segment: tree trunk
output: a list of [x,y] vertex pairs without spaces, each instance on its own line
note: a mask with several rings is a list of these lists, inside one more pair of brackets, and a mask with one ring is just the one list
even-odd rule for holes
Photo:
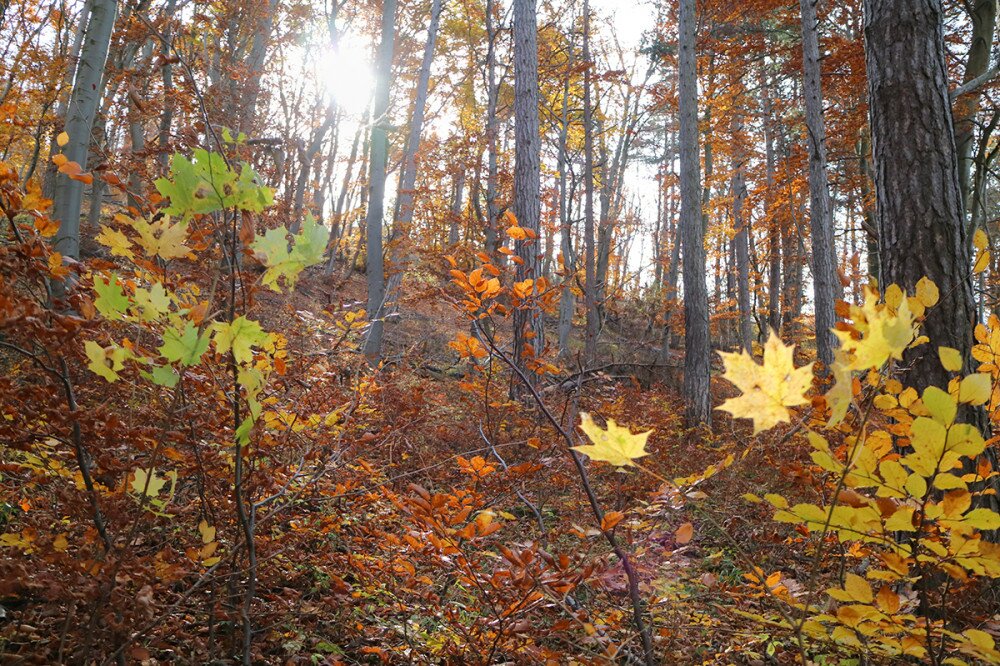
[[735,148],[735,156],[733,162],[733,174],[731,187],[733,200],[732,216],[735,233],[734,240],[734,250],[737,273],[736,284],[739,324],[738,328],[740,344],[745,351],[752,354],[752,309],[749,286],[749,219],[744,219],[744,204],[747,194],[744,170],[744,161],[743,148],[739,144],[740,138],[743,128],[741,119],[736,117],[733,122],[733,140]]
[[585,358],[587,363],[591,363],[596,359],[599,328],[599,316],[597,298],[596,261],[594,232],[594,150],[592,90],[592,67],[590,49],[590,0],[584,0],[583,59],[585,68],[584,79],[584,110],[585,154],[584,183],[585,193],[584,206],[585,298],[586,319],[585,342]]
[[499,246],[498,219],[500,213],[498,203],[498,143],[499,121],[497,117],[499,89],[496,79],[496,42],[498,38],[498,31],[495,25],[495,0],[486,0],[486,31],[488,40],[486,62],[487,111],[486,126],[486,135],[488,147],[488,168],[486,193],[487,211],[487,222],[485,232],[485,250],[487,255],[502,265],[504,256],[497,253]]
[[[78,163],[82,170],[86,169],[92,129],[103,89],[103,76],[112,34],[117,16],[117,2],[113,0],[93,0],[89,21],[77,68],[73,89],[67,111],[66,132],[69,136],[69,140],[62,153],[69,161]],[[54,191],[53,218],[60,222],[60,228],[56,235],[54,246],[63,256],[79,259],[80,239],[80,216],[84,183],[57,175]]]
[[907,352],[907,383],[919,389],[929,386],[947,387],[949,376],[938,359],[937,346],[948,346],[959,350],[965,358],[966,371],[970,369],[975,307],[970,270],[971,246],[963,216],[957,153],[954,139],[940,0],[865,0],[865,35],[877,222],[881,244],[881,270],[884,285],[897,284],[911,294],[918,280],[925,276],[937,283],[941,301],[928,310],[923,331],[931,341]]
[[[514,189],[513,212],[520,226],[534,232],[535,239],[516,240],[515,248],[520,261],[517,266],[516,281],[536,280],[538,276],[538,246],[540,215],[540,167],[539,92],[536,1],[532,0],[514,0],[513,7],[515,151]],[[514,358],[522,369],[526,369],[526,362],[534,358],[533,350],[541,351],[543,342],[540,335],[540,312],[535,308],[518,307],[514,312]]]
[[462,219],[462,213],[464,198],[464,192],[466,177],[466,172],[462,170],[455,175],[455,186],[451,210],[448,243],[449,247],[455,247],[459,242],[459,224]]
[[[972,191],[972,181],[975,117],[979,110],[982,94],[980,89],[962,96],[955,104],[954,111],[955,140],[958,153],[959,167],[959,182],[965,210],[967,214],[973,210]],[[997,15],[997,0],[974,0],[971,4],[967,2],[972,29],[971,42],[966,60],[963,83],[971,81],[986,72],[989,67]]]
[[685,317],[685,358],[684,391],[686,399],[686,420],[689,426],[711,423],[709,314],[705,273],[704,233],[701,207],[699,202],[700,174],[698,139],[698,96],[696,62],[696,0],[679,0],[679,33],[678,42],[680,149],[681,214],[680,221],[684,251],[683,282]]
[[803,60],[803,95],[805,99],[806,121],[808,133],[810,208],[812,247],[812,265],[814,292],[815,325],[818,359],[828,367],[832,362],[836,339],[832,331],[836,321],[835,302],[840,296],[841,291],[836,269],[832,215],[826,170],[827,162],[821,81],[817,9],[817,0],[800,0]]
[[765,191],[764,202],[768,239],[769,267],[768,290],[768,325],[776,333],[781,331],[781,231],[779,222],[774,218],[774,214],[775,158],[773,120],[773,108],[770,95],[770,82],[767,72],[766,63],[762,63],[760,76],[761,84],[762,121],[765,149]]
[[390,84],[395,33],[395,20],[396,0],[384,0],[381,23],[381,36],[377,54],[376,85],[370,138],[369,177],[369,191],[366,221],[366,265],[368,300],[368,314],[370,326],[364,346],[364,354],[373,366],[380,361],[384,325],[385,283],[382,241],[386,174],[388,154],[388,144]]
[[571,216],[568,206],[567,172],[568,154],[569,110],[570,78],[574,69],[574,44],[571,38],[568,44],[567,67],[563,83],[557,168],[558,174],[559,215],[560,223],[560,248],[563,266],[560,299],[558,331],[559,356],[565,360],[570,356],[569,341],[575,307],[575,295],[572,289],[572,285],[576,272],[576,263],[573,254]]

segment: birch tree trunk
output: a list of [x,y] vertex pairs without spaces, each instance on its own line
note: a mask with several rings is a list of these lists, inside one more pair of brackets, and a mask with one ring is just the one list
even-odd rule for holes
[[841,292],[836,270],[833,229],[827,173],[827,162],[819,48],[818,19],[816,9],[817,0],[800,0],[803,60],[803,87],[808,135],[810,206],[815,323],[818,359],[828,366],[832,363],[836,339],[832,331],[836,322],[835,303]]
[[684,390],[686,401],[686,421],[689,426],[710,425],[711,421],[709,316],[705,268],[704,232],[701,207],[699,202],[700,176],[698,137],[698,99],[696,53],[696,0],[679,0],[679,24],[678,51],[679,87],[678,96],[680,129],[679,133],[681,200],[680,226],[683,239],[683,281],[685,320],[685,357]]
[[367,310],[370,326],[364,345],[364,354],[373,366],[380,361],[384,326],[385,283],[382,241],[386,174],[388,154],[388,139],[390,84],[395,33],[395,20],[396,0],[384,0],[381,23],[381,36],[377,55],[376,82],[370,139],[368,202],[366,221],[366,266],[368,301]]
[[[118,11],[117,0],[93,0],[87,30],[81,50],[72,92],[67,110],[66,132],[70,138],[62,152],[67,160],[78,163],[82,170],[86,169],[93,125],[103,89],[103,76],[111,39]],[[83,183],[58,175],[55,180],[53,218],[61,223],[55,238],[54,246],[63,256],[79,259],[80,241],[80,216],[83,193]]]

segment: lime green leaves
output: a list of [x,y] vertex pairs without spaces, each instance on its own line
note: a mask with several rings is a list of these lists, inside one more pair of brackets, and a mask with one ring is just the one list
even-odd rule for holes
[[743,393],[739,397],[727,399],[719,409],[731,413],[734,417],[749,418],[753,420],[755,434],[789,420],[788,407],[808,404],[809,400],[805,395],[812,383],[811,364],[795,369],[793,357],[794,346],[785,346],[773,330],[764,348],[763,363],[759,364],[746,352],[721,354],[725,365],[723,377],[735,385]]
[[96,342],[87,340],[85,344],[85,351],[88,361],[88,369],[110,382],[116,382],[119,378],[119,373],[124,367],[124,362],[129,356],[129,352],[124,348],[115,345],[105,348]]
[[241,316],[231,323],[217,322],[212,325],[217,353],[224,354],[231,350],[236,361],[241,364],[249,364],[253,359],[253,347],[262,345],[268,341],[270,337],[261,327],[258,323]]
[[585,455],[594,460],[603,461],[619,467],[636,465],[635,460],[649,454],[645,450],[645,445],[652,430],[641,433],[634,434],[626,427],[619,427],[613,419],[607,419],[607,429],[602,429],[594,423],[589,414],[581,413],[581,422],[580,427],[593,444],[573,447],[574,450]]
[[169,328],[163,332],[163,344],[159,349],[162,356],[169,362],[179,362],[186,366],[195,365],[199,363],[209,344],[209,338],[207,334],[200,333],[192,322],[187,322],[182,329]]
[[311,214],[307,214],[299,234],[292,237],[289,243],[286,228],[269,229],[264,235],[256,237],[251,247],[267,268],[261,280],[264,285],[279,293],[283,290],[279,283],[284,283],[286,287],[293,288],[300,274],[304,269],[322,262],[324,257],[329,232],[327,228],[317,223]]
[[157,180],[155,184],[159,193],[170,200],[170,205],[163,211],[170,215],[177,215],[187,219],[194,215],[211,213],[230,208],[251,212],[260,212],[273,203],[273,194],[271,189],[258,184],[256,174],[248,164],[242,164],[238,171],[231,168],[220,154],[199,149],[194,151],[192,161],[179,154],[173,155],[169,177]]
[[113,274],[107,279],[95,275],[94,282],[94,288],[96,295],[94,306],[101,315],[110,320],[119,320],[123,319],[130,303],[124,292],[122,285],[117,277]]

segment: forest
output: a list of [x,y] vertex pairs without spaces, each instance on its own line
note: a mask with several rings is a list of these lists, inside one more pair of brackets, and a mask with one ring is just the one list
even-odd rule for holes
[[0,664],[322,664],[968,666],[1000,663],[1000,420],[1000,53],[994,0],[0,0]]

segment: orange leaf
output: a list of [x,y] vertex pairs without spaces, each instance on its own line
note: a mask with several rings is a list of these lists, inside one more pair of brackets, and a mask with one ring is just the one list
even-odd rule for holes
[[692,523],[688,522],[681,525],[676,531],[674,536],[677,544],[682,545],[689,543],[693,536],[694,527]]

